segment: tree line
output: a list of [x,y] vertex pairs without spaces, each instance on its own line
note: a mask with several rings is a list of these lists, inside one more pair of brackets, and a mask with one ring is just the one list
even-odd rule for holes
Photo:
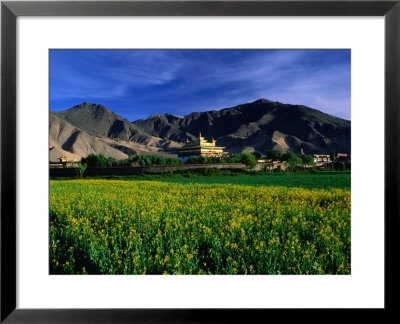
[[225,163],[241,163],[251,168],[255,167],[258,159],[267,159],[285,162],[291,165],[315,165],[312,155],[306,155],[299,157],[294,153],[289,151],[282,153],[276,150],[269,150],[263,155],[258,152],[247,152],[235,154],[231,154],[220,157],[210,156],[189,156],[186,161],[172,157],[165,157],[157,155],[130,155],[127,159],[117,160],[111,156],[107,158],[102,154],[90,154],[86,157],[82,158],[80,164],[89,167],[97,167],[102,168],[111,167],[134,166],[174,165],[187,164],[202,164]]
[[102,154],[89,154],[88,156],[81,159],[80,165],[88,167],[97,167],[102,168],[111,167],[134,166],[143,166],[166,165],[196,164],[228,163],[242,163],[249,167],[254,167],[257,163],[258,155],[253,153],[241,153],[239,154],[232,154],[228,156],[220,157],[192,156],[185,161],[184,160],[172,157],[166,157],[155,155],[130,155],[127,159],[117,160],[111,156],[107,158]]
[[127,159],[117,160],[112,157],[105,158],[103,154],[90,154],[86,157],[81,159],[81,165],[85,164],[89,167],[98,167],[103,168],[108,167],[131,166],[141,166],[164,165],[175,165],[181,164],[185,163],[177,158],[169,158],[161,156],[155,155],[130,155]]
[[265,154],[265,159],[270,160],[285,162],[287,163],[289,167],[294,167],[304,165],[315,166],[316,164],[312,155],[302,155],[301,157],[297,156],[294,152],[288,151],[283,153],[277,150],[268,150]]
[[[290,151],[285,152],[281,152],[277,150],[268,150],[263,154],[256,152],[248,152],[236,154],[231,154],[220,157],[194,156],[190,156],[185,162],[184,160],[172,157],[165,157],[157,155],[130,155],[125,159],[117,160],[111,156],[107,158],[102,154],[90,154],[86,157],[82,158],[78,166],[78,174],[82,176],[87,167],[97,167],[101,168],[114,167],[139,166],[175,165],[190,164],[203,164],[226,163],[242,163],[252,170],[257,164],[257,160],[262,159],[275,161],[286,162],[289,169],[295,169],[300,167],[309,166],[314,167],[316,164],[312,155],[303,155],[299,157],[294,153]],[[333,161],[335,157],[332,152],[331,157]]]

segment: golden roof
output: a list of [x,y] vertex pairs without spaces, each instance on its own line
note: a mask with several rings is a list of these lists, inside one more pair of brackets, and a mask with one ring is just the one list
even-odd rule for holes
[[216,147],[216,142],[214,138],[213,137],[211,141],[207,141],[204,137],[203,138],[200,131],[198,139],[191,141],[190,142],[187,138],[185,145],[184,144],[182,148],[189,147]]

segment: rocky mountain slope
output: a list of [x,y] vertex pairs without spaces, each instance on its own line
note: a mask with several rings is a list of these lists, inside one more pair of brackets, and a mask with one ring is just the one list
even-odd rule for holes
[[147,119],[133,122],[141,129],[149,134],[178,142],[184,142],[186,138],[193,139],[200,131],[205,138],[215,138],[218,144],[226,147],[228,152],[242,152],[243,150],[263,152],[268,149],[290,150],[296,152],[303,148],[305,152],[310,153],[350,152],[350,121],[335,117],[301,105],[291,105],[274,102],[265,99],[261,99],[254,102],[220,110],[215,110],[198,113],[192,113],[184,117],[179,117],[168,114],[151,116]]
[[121,159],[131,154],[147,154],[151,153],[167,155],[173,154],[186,140],[196,138],[200,132],[208,139],[215,138],[218,145],[226,147],[226,151],[233,153],[248,151],[256,151],[263,152],[269,149],[290,150],[299,153],[301,148],[308,154],[337,152],[350,153],[350,145],[351,125],[350,121],[335,117],[305,106],[284,104],[263,99],[254,102],[223,109],[203,112],[195,112],[183,117],[170,114],[155,114],[146,119],[130,122],[101,105],[84,103],[60,112],[50,112],[50,161],[56,161],[60,154],[78,159],[91,153],[99,153]]
[[95,105],[85,103],[61,112],[54,112],[50,111],[49,124],[49,160],[55,162],[59,157],[64,156],[72,160],[80,160],[81,157],[85,157],[91,153],[98,154],[100,153],[107,157],[111,156],[117,159],[123,159],[132,154],[156,154],[171,155],[170,151],[175,151],[180,145],[176,143],[149,135],[137,130],[135,125],[124,119],[103,106]]

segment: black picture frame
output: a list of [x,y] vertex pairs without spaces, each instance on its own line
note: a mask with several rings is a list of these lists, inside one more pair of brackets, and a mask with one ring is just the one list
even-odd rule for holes
[[[395,311],[397,306],[396,297],[399,286],[399,278],[395,265],[398,255],[400,225],[399,214],[399,177],[400,133],[400,0],[388,1],[320,1],[270,1],[166,1],[1,1],[1,242],[1,313],[0,321],[7,323],[127,323],[160,322],[164,323],[211,322],[233,322],[244,316],[252,323],[259,316],[263,317],[268,310],[258,309],[207,309],[41,309],[16,309],[16,189],[16,59],[16,17],[21,16],[385,16],[385,158],[384,156],[385,177],[385,310],[376,310],[380,317],[383,312]],[[383,157],[373,157],[380,161]],[[294,310],[297,315],[300,310]]]

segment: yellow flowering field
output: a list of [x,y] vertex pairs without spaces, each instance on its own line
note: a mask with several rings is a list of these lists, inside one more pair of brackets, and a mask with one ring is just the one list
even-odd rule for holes
[[96,180],[50,180],[50,231],[49,236],[50,270],[52,274],[255,274],[350,274],[350,211],[351,195],[348,189],[322,189],[314,190],[298,188],[196,183],[174,183],[150,181]]

